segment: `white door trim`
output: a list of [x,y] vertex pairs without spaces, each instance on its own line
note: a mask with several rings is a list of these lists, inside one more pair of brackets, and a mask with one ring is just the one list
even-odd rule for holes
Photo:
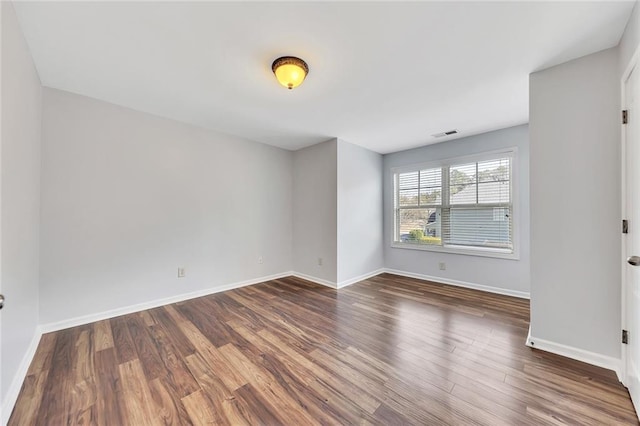
[[[626,180],[627,176],[626,157],[626,128],[622,121],[620,114],[621,137],[620,141],[621,145],[620,170],[621,194],[621,219],[627,219],[627,185]],[[621,101],[621,111],[627,109],[628,105],[626,97],[626,82],[640,60],[640,45],[638,45],[635,50],[621,77],[620,85]],[[627,298],[627,268],[625,262],[621,262],[621,329],[627,329],[627,308],[626,304]],[[621,342],[621,372],[620,378],[625,387],[628,383],[627,376],[627,346]],[[623,234],[621,240],[621,253],[624,258],[627,252],[627,236]]]

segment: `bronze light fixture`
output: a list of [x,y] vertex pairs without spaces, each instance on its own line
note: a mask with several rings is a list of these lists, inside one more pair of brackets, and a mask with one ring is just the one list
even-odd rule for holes
[[301,85],[309,71],[308,66],[305,61],[299,58],[291,56],[286,56],[276,59],[272,64],[272,69],[279,83],[290,90]]

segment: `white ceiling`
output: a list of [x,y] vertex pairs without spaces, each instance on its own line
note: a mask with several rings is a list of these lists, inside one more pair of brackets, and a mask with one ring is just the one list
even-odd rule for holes
[[[335,137],[384,153],[451,139],[435,139],[430,135],[457,128],[461,137],[528,122],[528,73],[617,45],[635,3],[606,1],[600,2],[265,2],[22,2],[14,4],[43,84],[136,109],[288,149],[296,149]],[[304,84],[291,92],[278,85],[269,67],[274,59],[283,55],[296,55],[308,62],[311,71]]]

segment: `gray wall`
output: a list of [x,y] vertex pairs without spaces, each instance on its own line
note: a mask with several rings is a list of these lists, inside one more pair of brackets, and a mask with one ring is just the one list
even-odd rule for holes
[[[293,256],[293,270],[307,276],[326,281],[326,284],[336,284],[337,280],[337,193],[337,149],[338,141],[335,139],[311,146],[294,152],[293,181]],[[322,265],[318,265],[318,258],[322,258]]]
[[[526,293],[530,291],[529,264],[529,136],[527,124],[447,142],[385,155],[384,161],[384,261],[387,268],[398,270],[409,273],[503,289],[509,292]],[[397,248],[392,248],[394,211],[393,200],[393,186],[391,168],[480,153],[510,147],[517,147],[519,160],[517,165],[518,183],[517,191],[519,198],[516,206],[519,225],[519,260],[503,259]],[[446,271],[439,270],[439,262],[446,262]]]
[[[35,335],[38,322],[39,289],[38,285],[40,191],[41,112],[42,96],[41,84],[20,29],[11,2],[1,2],[2,69],[1,90],[1,180],[0,227],[1,233],[0,286],[7,299],[5,308],[1,311],[0,348],[0,400],[4,406],[8,391]],[[3,411],[4,420],[11,413]]]
[[618,50],[613,48],[535,73],[530,75],[531,198],[531,334],[533,339],[542,339],[607,356],[619,358],[621,267],[620,196],[620,76],[618,70]]
[[[183,124],[61,91],[45,88],[43,118],[41,257],[41,323],[48,323],[129,306],[290,271],[292,262],[292,152]],[[186,278],[177,279],[177,267],[186,267]]]
[[337,153],[337,284],[346,282],[383,268],[383,254],[382,173],[382,155],[338,139]]

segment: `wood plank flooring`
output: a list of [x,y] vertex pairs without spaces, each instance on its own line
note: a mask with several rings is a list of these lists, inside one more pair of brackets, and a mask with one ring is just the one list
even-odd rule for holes
[[378,424],[465,425],[546,425],[569,424],[592,425],[638,424],[628,393],[612,372],[528,348],[524,344],[528,328],[529,301],[383,274],[337,291],[294,278],[286,278],[43,335],[10,420],[9,425],[54,425],[77,424],[118,425],[205,424],[254,425]]

